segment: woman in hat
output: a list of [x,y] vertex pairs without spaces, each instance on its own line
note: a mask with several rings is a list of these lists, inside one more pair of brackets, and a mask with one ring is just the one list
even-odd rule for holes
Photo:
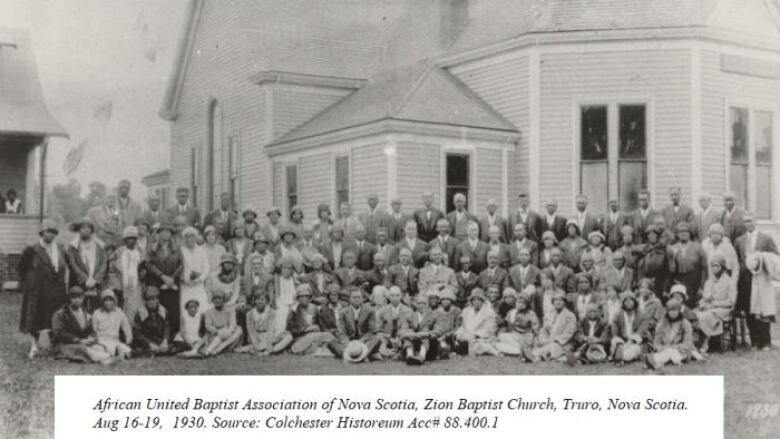
[[88,218],[84,218],[71,224],[71,231],[77,234],[69,243],[67,249],[69,274],[69,285],[78,285],[84,289],[86,298],[85,307],[90,312],[94,311],[99,305],[98,293],[104,288],[108,266],[108,255],[104,247],[104,243],[95,237],[95,223]]
[[117,301],[114,291],[107,289],[100,294],[101,306],[92,314],[92,325],[96,338],[97,344],[101,346],[110,356],[123,360],[129,358],[131,354],[131,349],[129,345],[133,343],[133,335],[130,323],[124,312],[117,308]]
[[566,306],[566,294],[560,291],[555,293],[552,301],[554,306],[553,315],[545,321],[539,331],[536,341],[536,347],[532,350],[528,349],[522,352],[525,360],[530,362],[547,361],[565,361],[572,365],[577,361],[571,349],[577,327],[576,317]]
[[654,352],[647,355],[646,360],[648,367],[654,370],[659,370],[666,364],[671,363],[677,365],[690,359],[694,349],[693,340],[693,329],[689,321],[683,317],[682,310],[683,303],[673,298],[666,305],[667,310],[664,317],[656,326],[653,347]]
[[719,223],[714,223],[709,227],[708,236],[702,241],[701,245],[707,257],[708,265],[708,280],[713,277],[712,262],[717,255],[723,259],[721,267],[728,277],[736,290],[738,282],[740,269],[739,260],[735,249],[730,241],[725,235],[725,228]]
[[612,337],[610,347],[610,357],[620,366],[627,362],[638,360],[643,351],[647,350],[651,339],[647,320],[645,320],[643,316],[638,310],[638,302],[634,293],[630,291],[626,291],[621,294],[621,311],[616,318],[612,325],[611,333]]
[[313,228],[313,232],[314,240],[319,243],[320,246],[327,246],[330,241],[330,230],[333,224],[332,213],[329,205],[325,204],[319,204],[317,208],[317,221]]
[[700,348],[703,353],[709,350],[711,337],[715,337],[719,346],[720,338],[723,332],[723,321],[731,317],[735,305],[737,293],[736,287],[726,270],[726,259],[720,254],[713,254],[710,263],[710,276],[706,282],[702,291],[702,297],[694,312],[697,317],[698,327],[704,336]]
[[566,228],[567,236],[558,244],[564,251],[564,264],[576,271],[580,271],[580,259],[583,252],[588,245],[588,243],[582,238],[578,223],[573,219],[566,222]]
[[205,249],[197,244],[198,234],[197,230],[193,227],[189,226],[183,230],[182,235],[184,244],[181,248],[183,263],[183,268],[181,278],[181,292],[180,303],[177,304],[179,311],[179,315],[186,311],[184,307],[185,303],[192,299],[196,300],[202,304],[209,303],[208,296],[205,286],[205,281],[210,273],[210,267]]
[[515,308],[509,311],[506,317],[507,325],[507,331],[498,334],[498,340],[496,347],[502,354],[516,356],[521,355],[524,349],[530,349],[533,347],[535,338],[539,328],[539,320],[536,313],[532,310],[530,296],[526,292],[519,292],[517,296]]
[[690,225],[685,222],[679,222],[676,227],[678,242],[669,246],[667,252],[667,257],[669,264],[669,275],[666,280],[667,284],[678,283],[685,286],[687,295],[686,304],[689,308],[695,307],[708,272],[707,256],[699,243],[691,241]]
[[21,316],[19,328],[22,333],[29,334],[31,343],[29,357],[34,358],[38,352],[38,342],[41,334],[47,334],[51,329],[53,314],[65,304],[66,290],[66,256],[63,247],[56,240],[58,233],[56,223],[47,219],[42,222],[39,231],[39,240],[23,250],[18,267],[22,297]]
[[494,345],[497,328],[496,314],[487,302],[484,292],[479,288],[475,288],[469,298],[469,306],[466,307],[461,314],[461,325],[455,333],[455,338],[457,345],[455,348],[457,352],[466,353],[471,356],[486,355],[498,355],[499,353]]
[[241,277],[238,272],[235,257],[231,254],[226,252],[221,258],[217,270],[210,273],[205,281],[206,292],[210,293],[218,289],[226,294],[225,306],[229,308],[234,308],[236,307],[243,308],[243,304],[246,302],[245,298],[241,293]]
[[303,236],[304,218],[304,214],[303,210],[300,206],[296,205],[290,209],[288,226],[295,232],[296,236],[296,242],[301,240]]
[[577,293],[573,301],[575,314],[580,321],[586,318],[587,310],[589,305],[601,306],[602,302],[601,295],[595,291],[595,285],[594,280],[590,274],[582,273],[576,274],[576,287]]
[[111,365],[115,363],[111,356],[103,349],[97,345],[92,333],[92,326],[91,317],[83,307],[84,294],[83,289],[78,286],[72,286],[68,292],[68,302],[54,314],[52,325],[52,345],[53,351],[58,358],[81,363],[88,362],[98,362],[104,365]]
[[[260,226],[256,220],[259,215],[252,209],[250,208],[243,211],[242,216],[243,220],[242,224],[245,237],[252,239],[257,232],[260,231]],[[235,233],[232,234],[235,236]],[[236,224],[232,224],[233,226]]]
[[203,351],[204,356],[214,356],[224,351],[230,351],[239,346],[242,340],[243,331],[237,322],[235,311],[231,308],[225,306],[226,294],[220,290],[216,290],[211,293],[211,301],[213,306],[205,311],[203,315],[203,319],[205,332],[205,341]]
[[552,250],[558,247],[558,241],[553,231],[550,230],[543,232],[541,240],[542,242],[541,248],[539,254],[539,268],[544,269],[552,264]]
[[[160,291],[160,303],[167,309],[171,335],[178,333],[180,322],[180,300],[181,294],[179,286],[183,268],[182,251],[173,243],[173,226],[169,223],[162,223],[158,228],[156,241],[150,248],[145,266],[147,270],[146,284],[156,286]],[[201,307],[206,303],[202,302]]]
[[259,229],[264,234],[269,241],[271,248],[275,248],[281,239],[280,234],[280,219],[282,215],[280,209],[276,207],[271,207],[266,214],[268,222]]
[[270,243],[263,233],[258,231],[254,235],[252,243],[252,251],[245,259],[243,269],[243,273],[250,273],[252,266],[252,259],[258,255],[262,260],[264,269],[272,277],[276,270],[276,257],[272,249],[269,248]]
[[451,287],[445,286],[440,293],[440,305],[434,312],[435,324],[431,342],[436,344],[435,348],[438,350],[440,358],[445,359],[449,358],[450,353],[455,343],[454,339],[454,335],[460,325],[461,315],[461,309],[455,305],[457,300],[455,292]]
[[561,289],[556,287],[554,281],[554,275],[551,268],[546,268],[540,271],[540,286],[537,293],[533,298],[533,307],[539,319],[543,323],[552,318],[555,314],[554,310],[553,299],[557,293],[567,294]]
[[294,228],[288,224],[280,227],[279,235],[280,243],[276,248],[274,253],[277,260],[286,259],[293,261],[293,267],[296,273],[299,274],[303,273],[304,263],[304,258],[300,251],[296,245],[299,236]]
[[612,251],[605,243],[605,237],[602,232],[598,230],[593,230],[588,236],[588,245],[584,248],[580,262],[580,268],[582,268],[582,258],[587,254],[591,255],[593,259],[593,265],[595,269],[602,270],[612,265]]
[[238,352],[251,353],[257,355],[268,355],[282,352],[293,342],[293,336],[277,323],[276,311],[270,305],[269,300],[269,296],[263,292],[258,292],[253,299],[254,307],[247,313],[246,318],[248,345],[238,348]]
[[245,232],[245,227],[244,223],[240,221],[236,221],[233,225],[233,238],[229,241],[227,250],[235,257],[236,262],[239,267],[239,271],[243,274],[246,262],[253,249],[253,243],[247,236]]
[[656,296],[660,299],[664,300],[663,294],[666,286],[665,282],[669,265],[668,266],[666,247],[661,240],[661,234],[658,228],[653,225],[649,225],[645,231],[645,243],[634,246],[633,256],[636,261],[637,269],[637,275],[641,278],[645,278],[652,279],[653,283],[651,287]]
[[129,319],[133,319],[137,310],[143,305],[142,285],[138,270],[142,267],[143,255],[137,244],[138,235],[136,227],[127,225],[122,234],[122,244],[112,255],[109,267],[109,287],[116,291],[120,291],[123,298],[122,307]]
[[607,360],[607,347],[609,344],[609,325],[602,316],[601,309],[599,305],[595,303],[588,303],[586,307],[585,316],[580,320],[576,337],[576,343],[578,346],[575,354],[580,361],[587,364],[600,363]]
[[626,261],[626,266],[632,269],[636,269],[636,262],[634,254],[636,246],[635,243],[636,240],[635,231],[633,227],[629,225],[624,225],[621,229],[621,245],[613,251],[613,257],[618,250],[624,254]]
[[203,234],[204,236],[204,242],[203,247],[206,251],[209,262],[211,268],[210,272],[218,271],[219,269],[221,259],[227,252],[226,248],[217,241],[219,236],[216,229],[213,225],[210,225],[205,227]]

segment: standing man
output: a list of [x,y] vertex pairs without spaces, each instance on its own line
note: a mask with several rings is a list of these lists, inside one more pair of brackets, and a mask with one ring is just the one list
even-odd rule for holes
[[178,187],[176,193],[177,205],[170,207],[167,211],[167,216],[172,219],[181,215],[185,217],[187,225],[199,229],[201,226],[201,215],[199,210],[189,204],[189,189],[185,187]]
[[378,195],[375,192],[368,195],[367,201],[368,207],[367,211],[359,215],[359,220],[365,230],[365,238],[369,243],[374,244],[376,243],[376,231],[378,227],[386,227],[388,222],[386,213],[378,207],[379,199]]
[[166,222],[170,222],[166,215],[161,209],[161,201],[159,196],[153,194],[148,197],[148,209],[144,212],[143,216],[144,222],[150,226],[150,227],[156,224],[160,224]]
[[140,204],[134,200],[131,199],[129,195],[131,187],[131,183],[127,179],[123,179],[118,184],[118,200],[119,218],[119,231],[124,231],[125,228],[129,226],[134,226],[137,220],[141,219],[143,215],[143,210]]
[[509,226],[512,231],[516,230],[516,225],[521,223],[525,225],[528,239],[538,243],[540,240],[542,233],[540,229],[542,224],[540,215],[529,208],[530,200],[529,196],[526,192],[522,192],[518,195],[519,201],[519,208],[509,219]]
[[425,265],[419,272],[418,291],[426,295],[430,288],[437,284],[449,286],[455,290],[458,286],[455,273],[450,267],[442,264],[443,253],[439,247],[433,247],[429,253],[430,263]]
[[351,203],[345,202],[340,205],[340,218],[336,221],[336,225],[339,225],[343,231],[345,240],[354,240],[355,236],[355,231],[360,222],[357,218],[352,215]]
[[509,253],[509,261],[510,267],[520,263],[520,253],[525,249],[529,255],[529,260],[531,264],[536,265],[538,264],[538,244],[527,237],[526,227],[524,223],[517,223],[514,227],[514,240],[507,246]]
[[604,225],[607,244],[612,250],[614,250],[622,246],[621,230],[624,225],[631,225],[631,220],[629,216],[620,211],[620,206],[618,198],[611,198],[609,202],[609,211],[604,220]]
[[373,260],[376,249],[375,245],[368,241],[367,236],[367,232],[362,223],[355,228],[355,239],[354,243],[356,259],[356,267],[362,271],[370,271],[373,267]]
[[407,223],[405,227],[405,237],[396,245],[396,253],[400,255],[401,250],[406,249],[410,251],[412,255],[412,263],[417,269],[422,268],[425,263],[428,259],[428,245],[417,237],[417,226],[415,222],[410,220]]
[[698,198],[698,200],[701,211],[695,215],[694,224],[694,235],[698,240],[702,241],[707,237],[711,225],[715,223],[720,223],[723,213],[711,204],[711,196],[707,193],[703,193]]
[[638,193],[638,203],[640,207],[630,215],[631,224],[634,232],[636,243],[644,243],[646,239],[646,231],[648,227],[654,224],[655,218],[661,216],[660,212],[650,207],[650,192],[646,189],[641,189]]
[[103,290],[108,267],[108,255],[101,244],[94,238],[95,226],[90,219],[86,218],[72,224],[71,231],[79,235],[72,239],[67,248],[67,259],[69,271],[69,286],[80,286],[85,293],[85,309],[91,313],[99,307],[99,295]]
[[461,271],[461,258],[465,256],[469,257],[471,271],[475,273],[481,273],[487,266],[487,254],[490,250],[490,246],[483,241],[479,240],[479,227],[477,223],[473,221],[467,225],[467,237],[458,244],[456,252],[456,270]]
[[460,240],[466,239],[468,235],[467,230],[468,223],[472,221],[478,224],[478,218],[470,213],[466,208],[466,204],[467,200],[465,195],[461,193],[456,193],[453,197],[453,203],[456,209],[447,215],[447,218],[451,225],[451,229],[454,237]]
[[692,209],[688,206],[682,203],[682,190],[680,187],[674,186],[669,189],[671,204],[662,209],[662,213],[667,229],[670,230],[676,230],[677,223],[684,222],[689,224],[693,224],[695,220],[695,215]]
[[732,191],[729,191],[724,194],[724,210],[721,219],[721,223],[724,227],[726,236],[734,243],[740,236],[746,232],[746,228],[744,222],[745,213],[744,209],[736,205],[736,193]]
[[223,230],[222,237],[227,243],[233,236],[232,232],[233,230],[232,226],[238,218],[238,214],[236,210],[233,209],[233,201],[229,193],[223,192],[220,196],[220,206],[216,209],[206,215],[203,221],[204,228],[210,225],[214,225],[220,219],[225,225]]
[[117,207],[117,198],[115,193],[108,193],[103,204],[90,208],[87,213],[87,216],[94,227],[96,237],[105,245],[109,247],[113,247],[114,243],[118,241],[121,235],[119,211]]
[[427,242],[437,236],[436,226],[439,219],[446,218],[443,212],[433,207],[434,197],[433,192],[424,192],[422,197],[425,208],[419,210],[414,213],[414,220],[416,221],[419,232],[420,238],[421,239]]
[[546,204],[546,215],[541,219],[540,236],[546,231],[552,231],[560,243],[567,235],[566,228],[567,219],[557,213],[558,204],[555,199],[549,199]]
[[575,204],[576,205],[575,220],[581,232],[581,236],[586,237],[593,231],[601,231],[602,228],[600,219],[588,211],[588,196],[581,194],[576,197]]
[[402,212],[402,203],[401,199],[396,197],[391,200],[391,206],[392,212],[386,216],[386,225],[389,243],[390,242],[394,244],[398,242],[403,238],[404,232],[404,227],[407,221],[414,218],[412,216]]
[[428,243],[428,248],[429,252],[434,246],[440,248],[447,259],[446,265],[452,267],[456,267],[456,254],[457,246],[459,241],[451,236],[450,235],[450,224],[448,220],[444,219],[439,219],[436,226],[437,231],[439,235]]
[[397,255],[395,251],[395,246],[388,241],[388,230],[383,227],[379,227],[376,232],[377,241],[375,249],[375,254],[381,254],[384,256],[384,260],[387,267],[391,266],[397,262]]
[[700,244],[691,240],[690,226],[687,222],[681,221],[676,226],[677,242],[667,247],[667,259],[669,263],[669,274],[665,290],[670,291],[671,286],[676,283],[684,285],[687,293],[686,306],[692,310],[697,306],[702,288],[708,276],[707,256]]
[[502,243],[508,243],[508,221],[497,213],[498,207],[498,203],[493,199],[489,199],[486,206],[487,214],[480,222],[481,238],[484,241],[489,241],[488,231],[493,225],[499,228],[499,238]]

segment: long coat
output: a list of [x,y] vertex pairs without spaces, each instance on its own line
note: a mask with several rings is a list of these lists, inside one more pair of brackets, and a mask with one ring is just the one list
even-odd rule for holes
[[61,244],[55,244],[59,253],[58,260],[58,266],[54,268],[45,248],[38,242],[23,250],[18,268],[23,296],[22,301],[20,324],[19,328],[21,332],[34,334],[43,329],[50,329],[52,324],[52,315],[65,304],[66,292],[66,286],[65,282],[67,271],[66,257],[65,252]]

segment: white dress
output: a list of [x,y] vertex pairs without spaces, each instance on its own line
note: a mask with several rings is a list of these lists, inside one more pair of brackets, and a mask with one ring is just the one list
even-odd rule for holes
[[[205,280],[209,273],[210,267],[207,254],[205,250],[202,246],[196,246],[193,250],[183,246],[181,250],[183,257],[183,270],[181,287],[180,306],[181,315],[186,314],[185,304],[190,300],[196,300],[200,304],[199,309],[206,309],[209,305],[208,295],[205,288]],[[192,273],[197,273],[197,276],[193,278]]]

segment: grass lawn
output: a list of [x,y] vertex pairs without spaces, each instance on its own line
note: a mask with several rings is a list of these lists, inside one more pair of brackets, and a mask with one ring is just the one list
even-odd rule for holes
[[[111,375],[172,375],[183,374],[206,375],[321,374],[491,374],[555,375],[577,373],[585,375],[636,374],[648,373],[641,364],[634,364],[621,368],[605,365],[570,368],[562,364],[528,365],[511,358],[460,358],[453,360],[429,363],[419,368],[411,368],[402,363],[392,362],[353,365],[347,368],[334,359],[293,357],[289,355],[261,358],[235,354],[205,360],[157,359],[137,359],[109,368],[93,365],[81,365],[47,359],[26,360],[27,338],[17,332],[19,308],[21,301],[20,295],[3,292],[0,296],[0,380],[0,438],[53,438],[54,390],[53,376],[78,374]],[[715,354],[706,362],[666,368],[662,374],[709,375],[725,375],[725,438],[780,438],[780,417],[759,419],[750,419],[745,413],[753,403],[780,404],[780,349],[775,348],[772,352],[759,353],[743,349],[733,353]],[[780,331],[775,330],[773,335],[780,341]]]

